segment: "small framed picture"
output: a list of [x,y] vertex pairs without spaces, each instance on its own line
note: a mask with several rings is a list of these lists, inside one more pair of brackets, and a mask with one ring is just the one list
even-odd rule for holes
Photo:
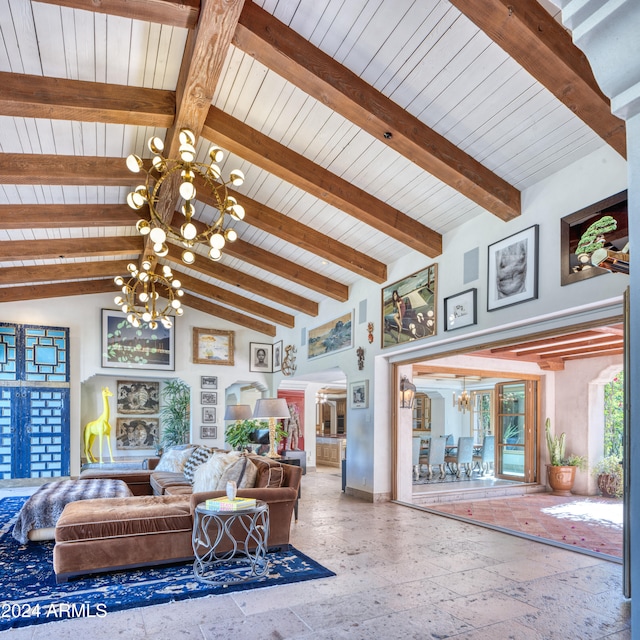
[[450,331],[468,326],[477,324],[477,289],[473,288],[468,290],[444,299],[445,323],[445,331]]
[[352,382],[349,387],[350,399],[350,408],[355,409],[368,408],[368,381]]
[[201,389],[218,389],[218,380],[217,376],[201,376]]
[[202,423],[215,424],[216,422],[216,407],[202,407]]
[[250,342],[250,371],[255,372],[261,372],[270,373],[272,370],[272,355],[273,345],[266,343],[258,343]]
[[201,405],[217,405],[217,392],[201,391]]
[[493,244],[488,247],[488,263],[487,310],[491,311],[538,298],[538,237],[539,225],[534,225]]
[[217,426],[207,426],[201,425],[201,439],[213,439],[217,438]]
[[278,340],[273,346],[273,364],[272,369],[273,373],[281,371],[282,366],[283,348],[283,342]]

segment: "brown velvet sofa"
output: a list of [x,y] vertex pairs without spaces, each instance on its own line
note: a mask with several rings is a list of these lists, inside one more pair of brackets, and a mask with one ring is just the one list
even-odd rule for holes
[[[103,498],[73,502],[66,506],[56,526],[53,563],[57,581],[64,582],[75,576],[91,573],[193,560],[192,535],[193,517],[196,506],[207,499],[226,495],[223,491],[153,495],[151,486],[153,469],[144,473],[120,472],[83,473],[80,477],[113,477],[126,481],[135,496],[124,498]],[[258,486],[265,475],[260,473],[255,488],[238,489],[238,497],[250,497],[265,501],[269,506],[270,525],[268,543],[270,549],[285,547],[289,544],[291,521],[298,494],[302,472],[299,467],[268,461],[268,465],[276,465],[282,469],[281,487]],[[146,487],[142,481],[146,477]]]

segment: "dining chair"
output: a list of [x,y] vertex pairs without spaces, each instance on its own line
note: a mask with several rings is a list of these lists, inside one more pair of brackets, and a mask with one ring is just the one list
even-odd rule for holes
[[484,436],[483,443],[480,452],[473,456],[474,468],[478,468],[482,476],[490,471],[494,464],[494,458],[495,454],[494,450],[495,442],[495,436]]
[[446,439],[443,437],[435,437],[430,439],[430,446],[427,454],[420,456],[419,461],[420,465],[426,465],[428,470],[428,479],[431,480],[433,476],[433,466],[439,466],[439,479],[444,479],[445,475],[445,451]]
[[460,477],[463,466],[467,477],[471,476],[473,468],[473,437],[459,437],[456,451],[445,456],[445,462],[449,465],[454,465],[453,469],[457,478],[461,478]]
[[413,476],[415,481],[419,480],[420,473],[420,461],[421,439],[420,437],[412,437],[412,458]]

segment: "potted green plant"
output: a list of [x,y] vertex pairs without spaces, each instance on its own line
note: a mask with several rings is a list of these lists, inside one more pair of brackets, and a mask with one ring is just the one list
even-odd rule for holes
[[575,480],[576,469],[584,469],[586,466],[586,460],[583,456],[572,455],[566,456],[566,435],[563,431],[560,436],[556,436],[551,433],[551,426],[550,419],[547,418],[545,424],[546,439],[551,463],[547,465],[547,476],[549,485],[553,495],[570,496]]
[[260,421],[248,419],[249,420],[239,420],[228,425],[225,430],[225,441],[235,450],[245,450],[252,441],[252,437],[254,432],[262,426]]
[[592,469],[592,475],[596,478],[598,487],[601,493],[605,497],[622,497],[623,493],[623,469],[621,461],[617,456],[609,455],[600,460]]
[[182,380],[171,380],[165,383],[161,393],[163,402],[160,412],[160,416],[162,428],[162,444],[166,447],[185,444],[189,441],[190,425],[190,386]]

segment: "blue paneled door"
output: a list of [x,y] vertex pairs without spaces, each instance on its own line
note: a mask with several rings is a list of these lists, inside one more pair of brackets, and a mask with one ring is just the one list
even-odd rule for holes
[[70,455],[68,336],[67,328],[0,323],[0,479],[68,476]]

